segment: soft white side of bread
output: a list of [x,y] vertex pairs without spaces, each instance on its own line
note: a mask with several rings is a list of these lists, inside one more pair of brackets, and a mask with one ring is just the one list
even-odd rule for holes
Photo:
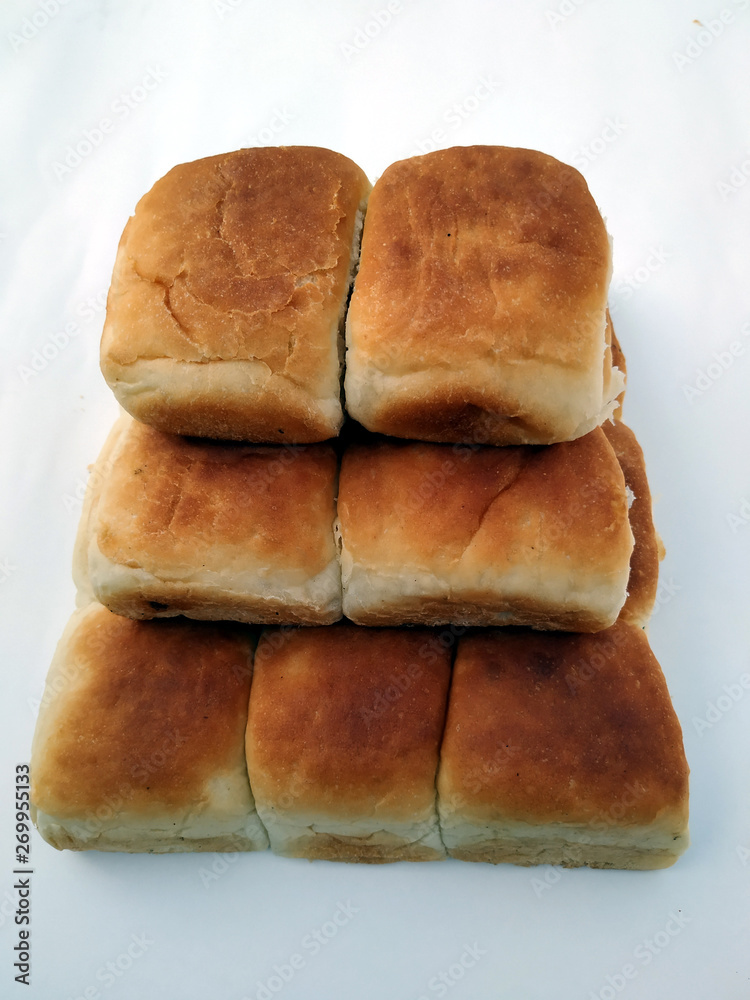
[[[133,618],[145,619],[183,615],[198,620],[227,620],[265,624],[331,624],[341,618],[341,587],[338,559],[332,560],[323,571],[311,579],[305,580],[300,572],[283,572],[269,567],[265,575],[254,570],[224,573],[190,567],[181,572],[153,574],[141,568],[116,564],[101,553],[93,536],[87,547],[88,587],[84,582],[82,594],[90,593],[113,612]],[[168,608],[154,608],[151,602],[168,604]]]
[[[337,433],[344,421],[337,382],[331,381],[326,396],[316,397],[307,389],[298,385],[282,373],[273,373],[267,364],[260,360],[207,360],[199,363],[168,358],[141,358],[128,365],[109,363],[110,383],[123,407],[137,419],[150,424],[155,410],[164,410],[170,407],[186,410],[198,399],[209,403],[218,402],[231,413],[243,413],[247,408],[249,394],[264,392],[276,392],[294,404],[294,409],[308,413],[311,422],[319,420],[329,428],[331,437]],[[338,323],[333,323],[329,334],[334,351],[338,352]],[[226,436],[236,440],[251,439],[248,435],[240,432],[231,435],[227,429]],[[183,433],[195,432],[186,417]]]
[[[625,564],[618,574],[590,574],[581,567],[569,566],[566,575],[541,566],[544,572],[530,574],[526,566],[511,567],[503,572],[498,566],[490,566],[478,577],[468,574],[459,563],[442,578],[417,566],[405,565],[400,573],[355,564],[344,544],[341,555],[344,614],[355,623],[366,625],[425,624],[488,625],[520,625],[596,632],[614,623],[625,599],[629,567]],[[476,599],[481,592],[488,607],[482,607]]]
[[652,826],[622,826],[609,822],[598,827],[552,823],[535,825],[505,820],[492,824],[473,822],[460,812],[450,812],[441,801],[439,805],[442,838],[449,855],[461,860],[526,865],[550,864],[566,867],[587,867],[647,870],[671,866],[690,844],[687,830],[656,824]]
[[324,856],[337,860],[382,861],[405,859],[418,860],[439,860],[446,856],[440,834],[436,812],[414,817],[413,822],[387,821],[381,816],[374,818],[364,816],[358,820],[330,815],[275,810],[272,806],[260,804],[258,808],[269,838],[272,851],[282,856],[318,858]]
[[[134,853],[173,853],[203,851],[255,851],[268,849],[268,837],[256,813],[247,811],[253,804],[244,802],[245,809],[221,812],[213,809],[207,814],[192,811],[179,814],[165,814],[148,818],[128,816],[127,812],[113,814],[111,819],[99,819],[95,816],[81,822],[59,818],[37,810],[35,816],[35,822],[42,837],[56,849],[89,850]],[[230,788],[228,782],[227,793],[234,796],[235,806],[240,805],[239,788]],[[101,814],[105,818],[114,811],[103,803]]]
[[[428,398],[434,393],[456,391],[462,386],[471,387],[482,386],[482,393],[486,397],[487,417],[482,428],[482,435],[471,439],[480,443],[510,445],[531,444],[550,444],[579,438],[611,417],[617,404],[617,397],[625,386],[624,375],[615,367],[603,388],[601,373],[585,377],[557,367],[551,375],[552,364],[528,360],[504,367],[496,374],[485,361],[470,362],[460,371],[435,369],[410,371],[394,374],[382,368],[390,362],[385,348],[382,355],[372,359],[360,357],[355,349],[349,348],[345,381],[345,398],[348,411],[366,426],[376,429],[381,413],[386,414],[390,404]],[[498,393],[514,394],[521,400],[523,413],[533,413],[533,417],[524,417],[522,424],[515,425],[513,418],[497,413],[493,400]],[[555,432],[544,431],[543,427],[555,427]],[[438,434],[433,440],[442,440],[444,436]]]

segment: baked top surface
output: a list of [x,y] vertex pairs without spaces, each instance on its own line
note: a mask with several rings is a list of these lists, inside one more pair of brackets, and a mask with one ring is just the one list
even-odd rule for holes
[[328,818],[376,824],[379,819],[413,821],[434,807],[434,786],[450,673],[450,652],[430,644],[435,634],[427,630],[364,629],[347,623],[333,626],[264,633],[258,645],[248,721],[247,749],[250,780],[262,816],[264,807]]
[[521,565],[533,572],[558,570],[566,575],[571,562],[595,574],[616,571],[628,562],[632,547],[623,474],[603,432],[598,428],[578,440],[546,447],[525,446],[501,448],[460,446],[385,441],[351,446],[343,455],[340,477],[338,509],[345,548],[355,563],[385,571],[410,566],[424,567],[435,573],[448,573],[459,563],[478,579],[484,571]]
[[461,639],[454,668],[438,784],[441,801],[476,822],[504,822],[587,824],[600,829],[646,824],[681,830],[687,820],[688,771],[680,729],[662,672],[641,629],[622,622],[595,635],[484,630]]
[[262,572],[298,573],[303,580],[316,575],[337,558],[333,530],[337,458],[330,445],[280,447],[208,442],[166,434],[125,417],[119,441],[105,463],[93,527],[99,549],[109,560],[122,565],[137,565],[156,573],[184,567],[206,568],[227,575],[253,569]]
[[376,182],[369,202],[360,265],[348,317],[349,345],[382,370],[395,375],[437,366],[457,369],[468,361],[484,358],[493,365],[539,359],[567,369],[601,372],[604,343],[604,312],[609,274],[610,247],[604,223],[581,173],[540,152],[506,147],[455,147],[391,164]]
[[215,796],[220,804],[225,796],[219,788],[211,790],[213,780],[247,783],[243,752],[243,739],[250,682],[252,643],[247,630],[181,620],[138,622],[116,616],[97,604],[75,615],[57,653],[48,680],[56,684],[40,712],[32,759],[32,800],[38,809],[62,819],[100,818],[102,807],[112,816],[120,812],[143,817],[197,811]]
[[357,210],[370,187],[361,169],[344,155],[316,147],[261,147],[210,157],[174,167],[141,199],[122,236],[111,287],[102,344],[102,364],[128,365],[140,359],[167,358],[195,362],[258,359],[271,370],[321,391],[339,370],[331,329],[337,322],[346,287]]

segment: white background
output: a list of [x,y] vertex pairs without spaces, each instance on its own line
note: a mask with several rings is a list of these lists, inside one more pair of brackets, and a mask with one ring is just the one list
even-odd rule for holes
[[[386,10],[385,0],[312,2],[91,0],[4,2],[0,16],[3,165],[0,180],[0,315],[2,324],[0,488],[3,494],[0,570],[3,667],[0,856],[0,997],[240,999],[273,996],[319,1000],[438,997],[513,1000],[628,998],[750,997],[750,694],[739,681],[749,670],[747,567],[750,563],[748,215],[750,154],[747,0],[648,3],[569,0],[500,3],[403,0]],[[84,481],[117,410],[97,368],[103,304],[119,235],[138,198],[174,164],[248,144],[322,144],[352,156],[373,179],[392,161],[436,145],[487,143],[535,147],[582,168],[614,238],[615,270],[610,303],[630,373],[625,415],[644,447],[667,557],[651,637],[682,721],[692,776],[692,848],[671,870],[652,873],[538,870],[453,862],[367,867],[285,860],[268,855],[167,857],[58,853],[33,837],[32,987],[13,982],[13,775],[16,762],[28,760],[36,707],[54,645],[75,603],[69,567]],[[357,910],[314,955],[307,936],[333,918],[340,902]],[[305,963],[288,979],[262,988],[296,953]],[[134,938],[146,934],[146,952],[132,959]],[[203,884],[212,865],[220,877]]]

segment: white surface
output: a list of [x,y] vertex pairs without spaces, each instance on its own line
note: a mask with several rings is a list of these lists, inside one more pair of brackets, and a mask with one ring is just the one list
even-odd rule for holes
[[[731,20],[721,23],[721,3],[572,1],[446,3],[403,0],[381,30],[371,16],[387,2],[182,2],[47,0],[47,24],[35,0],[3,3],[0,18],[3,157],[0,212],[2,367],[0,479],[4,502],[0,546],[4,676],[0,849],[0,996],[241,1000],[280,994],[260,989],[282,965],[289,981],[271,981],[285,1000],[437,997],[514,1000],[719,997],[725,1000],[750,996],[750,691],[699,732],[695,724],[749,668],[747,568],[750,562],[748,212],[750,202],[747,61],[750,15],[748,0],[725,0]],[[644,446],[667,556],[651,637],[682,720],[692,775],[692,847],[673,869],[654,873],[567,871],[446,863],[360,867],[246,855],[226,861],[213,856],[139,857],[57,853],[33,837],[32,986],[13,982],[13,847],[12,782],[15,762],[27,760],[38,698],[57,637],[73,608],[70,558],[85,476],[117,411],[97,368],[103,297],[121,230],[140,195],[173,164],[254,143],[321,144],[349,154],[374,178],[391,161],[419,150],[436,130],[439,145],[490,143],[535,147],[581,167],[615,237],[615,271],[611,300],[630,375],[625,415]],[[104,118],[112,127],[69,173],[54,166]],[[690,401],[683,390],[714,362],[719,377]],[[336,933],[321,946],[309,936],[328,921]],[[56,337],[63,346],[43,367],[38,356]],[[725,370],[714,359],[734,343],[738,352]],[[200,873],[213,867],[222,875],[205,885]],[[65,346],[66,324],[78,332]],[[132,938],[146,933],[145,951]]]

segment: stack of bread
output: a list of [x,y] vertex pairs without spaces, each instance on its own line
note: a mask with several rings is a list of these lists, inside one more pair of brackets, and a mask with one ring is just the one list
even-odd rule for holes
[[285,856],[374,862],[441,859],[659,869],[672,863],[687,846],[688,772],[679,724],[644,630],[655,600],[660,553],[641,448],[621,419],[625,364],[606,309],[612,257],[605,225],[580,173],[541,153],[502,147],[458,147],[394,163],[371,188],[363,172],[343,155],[310,146],[242,150],[175,167],[140,201],[122,236],[109,295],[101,356],[103,374],[124,409],[98,458],[84,507],[73,563],[80,602],[53,659],[32,749],[32,810],[41,835],[57,848],[127,851],[272,850]]

